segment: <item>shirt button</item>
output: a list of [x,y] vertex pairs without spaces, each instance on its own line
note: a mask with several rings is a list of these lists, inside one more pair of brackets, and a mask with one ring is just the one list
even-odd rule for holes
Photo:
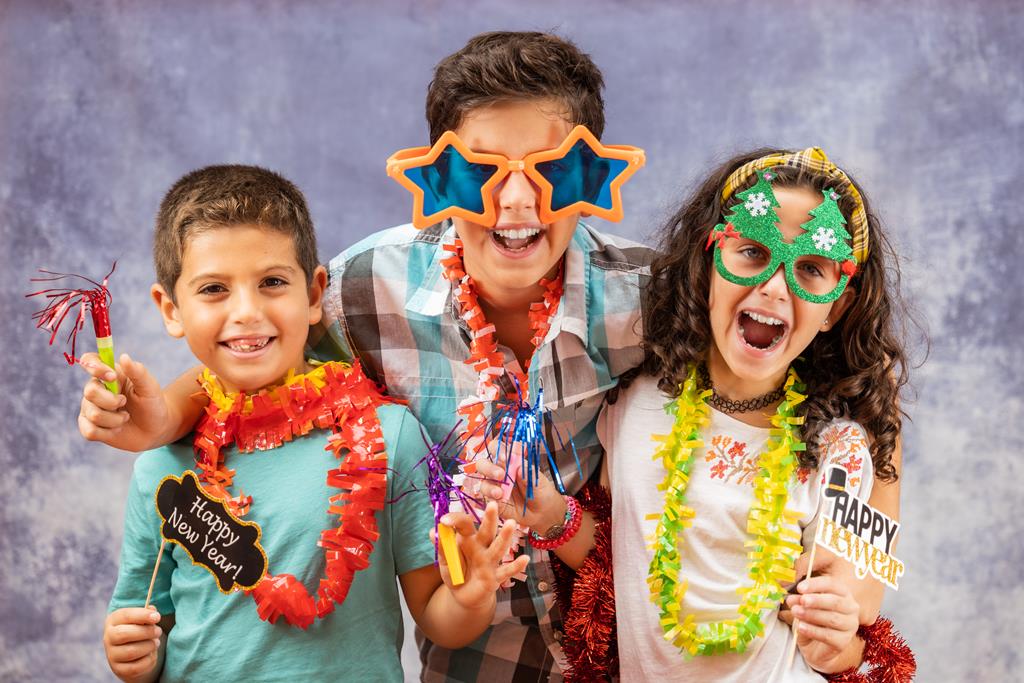
[[561,642],[563,635],[563,634],[560,630],[556,630],[552,633],[554,638],[557,642]]
[[548,592],[550,589],[550,584],[545,581],[539,581],[537,587],[541,592]]

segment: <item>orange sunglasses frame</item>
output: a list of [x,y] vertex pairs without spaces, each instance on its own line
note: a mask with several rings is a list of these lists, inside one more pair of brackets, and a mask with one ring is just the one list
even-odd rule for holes
[[[560,145],[553,149],[532,153],[520,160],[511,160],[503,155],[473,152],[453,131],[447,131],[430,147],[417,147],[400,150],[387,159],[387,174],[413,194],[414,200],[412,223],[421,230],[451,216],[490,227],[496,223],[496,210],[492,195],[496,187],[512,172],[523,172],[540,190],[539,220],[547,225],[576,212],[583,212],[616,222],[623,218],[621,187],[645,162],[645,152],[639,148],[623,145],[603,145],[584,125],[577,125]],[[550,209],[554,187],[536,168],[537,164],[565,157],[573,146],[582,139],[599,157],[627,161],[627,166],[610,182],[611,208],[607,209],[581,200],[555,211]],[[481,187],[481,195],[484,212],[478,213],[456,206],[451,206],[429,215],[423,214],[424,190],[405,175],[406,170],[433,164],[448,145],[454,147],[468,162],[496,166],[497,170]]]

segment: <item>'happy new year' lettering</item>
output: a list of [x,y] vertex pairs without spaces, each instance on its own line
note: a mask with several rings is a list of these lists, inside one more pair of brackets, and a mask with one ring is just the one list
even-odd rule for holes
[[214,512],[206,509],[207,500],[203,499],[197,499],[192,501],[192,507],[191,512],[195,515],[209,527],[209,532],[215,535],[215,540],[220,543],[227,539],[231,539],[227,542],[223,543],[224,547],[229,547],[235,543],[238,539],[237,535],[232,532],[227,522]]
[[817,541],[854,565],[857,577],[862,579],[869,571],[877,579],[885,583],[894,589],[898,589],[898,580],[904,571],[903,563],[880,548],[873,546],[848,528],[841,526],[831,519],[822,518]]
[[201,487],[197,474],[187,470],[180,478],[173,476],[164,477],[157,489],[156,502],[157,511],[162,519],[161,534],[166,541],[176,543],[185,550],[194,564],[204,567],[212,574],[222,592],[227,593],[237,588],[252,589],[262,580],[266,573],[267,563],[265,554],[259,543],[260,531],[258,524],[239,520],[222,500],[209,496]]
[[186,540],[191,543],[197,543],[199,536],[199,532],[192,530],[175,506],[167,520],[168,524]]
[[870,544],[880,548],[886,553],[891,552],[891,545],[899,529],[899,523],[864,503],[858,498],[843,492],[835,498],[832,510],[832,521],[844,527],[856,536],[863,538],[869,530],[868,536]]

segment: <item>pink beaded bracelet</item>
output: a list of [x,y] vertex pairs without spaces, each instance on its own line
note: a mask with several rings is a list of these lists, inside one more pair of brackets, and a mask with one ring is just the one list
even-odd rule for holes
[[529,535],[531,545],[535,548],[543,550],[553,550],[567,543],[574,537],[581,527],[582,511],[577,501],[571,496],[565,496],[567,507],[562,532],[555,538],[545,538],[538,535],[535,531],[531,530]]

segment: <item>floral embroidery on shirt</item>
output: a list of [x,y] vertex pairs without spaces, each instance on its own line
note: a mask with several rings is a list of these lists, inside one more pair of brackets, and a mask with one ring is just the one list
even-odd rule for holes
[[[843,466],[850,475],[860,474],[863,463],[863,456],[869,452],[869,445],[863,433],[858,426],[847,423],[846,425],[834,424],[827,427],[819,434],[819,441],[821,460],[824,464],[819,468],[821,472],[821,482],[823,485],[827,468],[832,465]],[[806,484],[812,470],[801,466],[795,471],[800,484]],[[848,486],[855,488],[859,486],[861,480],[860,476],[851,476],[848,481]]]
[[711,446],[705,454],[705,460],[713,463],[710,470],[712,478],[734,483],[739,485],[751,484],[758,470],[757,462],[758,458],[756,453],[751,454],[745,442],[735,440],[727,435],[718,435],[711,438]]
[[[864,454],[869,452],[868,443],[861,430],[855,425],[847,424],[843,426],[836,424],[827,427],[819,436],[819,442],[823,465],[819,468],[821,472],[821,483],[824,484],[825,473],[830,465],[837,465],[844,467],[850,475],[859,474],[862,468]],[[801,467],[797,469],[796,474],[801,484],[807,483],[810,473],[809,469]],[[851,476],[848,481],[848,486],[854,488],[858,487],[861,480],[860,476]]]

